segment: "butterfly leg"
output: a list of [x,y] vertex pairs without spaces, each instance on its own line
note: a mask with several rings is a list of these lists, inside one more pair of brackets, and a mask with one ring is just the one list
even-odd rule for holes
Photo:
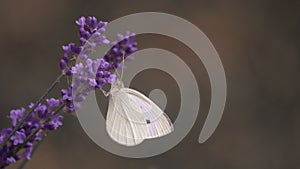
[[108,92],[107,92],[103,90],[101,90],[103,93],[105,97],[106,95],[106,97],[110,95],[110,91]]

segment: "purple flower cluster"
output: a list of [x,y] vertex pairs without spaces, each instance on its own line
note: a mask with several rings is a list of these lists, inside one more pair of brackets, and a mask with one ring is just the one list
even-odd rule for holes
[[[80,28],[79,30],[80,38],[80,45],[78,46],[77,47],[75,43],[69,43],[68,45],[64,45],[62,48],[64,51],[64,55],[62,59],[60,61],[60,67],[65,73],[68,76],[72,75],[69,64],[70,62],[75,60],[79,57],[81,59],[87,59],[88,55],[88,53],[84,53],[80,54],[80,53],[84,48],[93,48],[99,46],[103,44],[109,44],[109,40],[103,35],[102,35],[105,31],[105,27],[107,26],[107,22],[97,21],[98,20],[94,17],[87,17],[89,18],[82,17],[77,20],[76,23]],[[93,36],[93,41],[88,40]],[[84,50],[87,51],[87,49]]]
[[[20,159],[25,157],[30,160],[30,156],[32,149],[33,143],[36,141],[40,141],[44,131],[49,131],[56,130],[62,123],[63,116],[56,114],[54,110],[61,105],[61,101],[57,99],[52,98],[46,100],[47,104],[40,104],[34,109],[30,115],[17,131],[13,134],[9,140],[9,143],[5,145],[0,151],[0,164],[4,167],[19,160]],[[26,109],[22,107],[23,108],[12,110],[11,109],[10,114],[8,117],[12,123],[12,128],[4,128],[0,133],[0,143],[2,143],[12,130],[21,120],[26,113]],[[31,109],[35,106],[32,102],[27,108]],[[23,153],[18,153],[17,150],[22,148],[24,149]]]
[[[117,35],[117,42],[110,42],[103,34],[107,25],[107,22],[97,21],[96,17],[81,17],[75,22],[79,26],[80,44],[78,46],[74,43],[70,43],[62,47],[64,54],[59,64],[63,74],[58,78],[74,75],[72,84],[65,89],[61,89],[61,98],[57,99],[54,98],[46,99],[45,104],[41,103],[42,99],[35,104],[31,103],[28,107],[32,111],[22,108],[10,111],[10,115],[8,117],[11,121],[13,127],[1,129],[0,134],[0,168],[4,168],[9,165],[23,158],[27,158],[29,160],[32,152],[34,143],[40,141],[45,133],[46,132],[55,130],[62,125],[63,115],[56,114],[64,107],[65,112],[71,113],[80,108],[80,103],[84,101],[89,92],[96,89],[101,90],[106,83],[113,83],[117,76],[113,73],[119,66],[122,60],[137,50],[137,44],[134,40],[135,35],[128,32],[124,35]],[[103,58],[93,59],[89,58],[89,54],[96,50],[93,49],[101,45],[110,45],[111,49],[105,54]],[[79,58],[80,62],[74,65],[75,61]],[[47,95],[49,91],[47,91],[45,96]]]
[[[80,52],[78,53],[73,52],[73,58],[79,58],[80,62],[68,69],[66,72],[67,75],[74,75],[72,84],[69,88],[61,90],[61,94],[66,106],[66,111],[71,113],[80,108],[80,102],[84,101],[87,95],[93,90],[97,89],[102,90],[102,87],[107,83],[112,83],[116,80],[116,76],[113,72],[119,65],[122,60],[137,50],[137,43],[134,41],[135,35],[128,32],[124,36],[120,34],[117,37],[118,42],[111,42],[102,34],[105,32],[106,22],[99,21],[99,23],[95,17],[90,17],[86,18],[82,17],[75,22],[80,28],[79,35],[80,33],[80,42],[81,46],[73,49],[80,49]],[[105,44],[109,44],[110,42],[111,49],[105,54],[103,58],[91,60],[88,56],[93,53],[94,49],[99,46]],[[65,52],[65,54],[62,60],[64,60],[65,56],[70,54]],[[65,66],[60,68],[66,68]]]
[[110,64],[110,69],[114,69],[118,68],[120,63],[122,62],[123,58],[126,59],[126,57],[133,53],[137,51],[137,42],[134,41],[136,35],[129,32],[127,32],[124,36],[120,34],[117,35],[117,40],[119,41],[111,43],[111,49],[103,56],[104,60]]
[[[81,62],[77,64],[71,68],[71,72],[74,76],[72,84],[69,88],[65,89],[62,89],[61,92],[62,98],[65,103],[67,112],[71,113],[80,108],[80,103],[83,102],[90,92],[96,89],[102,89],[102,86],[106,83],[112,83],[115,81],[116,75],[108,71],[109,63],[105,61],[101,58],[102,59],[94,59],[96,60],[88,59],[84,61],[86,62]],[[99,67],[103,71],[97,71]]]
[[[71,48],[70,44],[63,47],[65,53],[61,61],[60,68],[68,75],[75,75],[73,79],[73,83],[67,88],[61,90],[62,98],[66,106],[66,111],[70,113],[75,112],[75,110],[80,108],[80,102],[84,101],[89,92],[93,90],[99,86],[95,78],[97,69],[105,64],[102,59],[93,60],[87,57],[91,54],[94,48],[104,44],[109,44],[110,42],[103,34],[107,25],[107,22],[97,21],[96,17],[90,17],[86,18],[82,17],[75,22],[79,26],[80,46]],[[80,62],[73,66],[69,67],[66,63],[68,63],[70,59],[70,53],[72,54],[71,59],[80,59]],[[112,75],[106,78],[110,81],[114,80],[114,75],[107,71],[106,74],[110,74]],[[72,91],[76,91],[77,92],[72,94]]]

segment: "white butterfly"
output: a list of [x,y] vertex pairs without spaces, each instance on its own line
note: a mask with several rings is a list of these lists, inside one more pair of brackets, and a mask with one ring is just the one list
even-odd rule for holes
[[147,97],[141,93],[135,90],[129,88],[125,88],[121,80],[118,79],[112,84],[110,92],[104,94],[109,97],[109,102],[107,115],[106,120],[106,129],[110,137],[115,141],[120,144],[127,146],[134,146],[140,144],[144,140],[163,136],[173,131],[173,125],[171,121],[167,115],[152,101]]

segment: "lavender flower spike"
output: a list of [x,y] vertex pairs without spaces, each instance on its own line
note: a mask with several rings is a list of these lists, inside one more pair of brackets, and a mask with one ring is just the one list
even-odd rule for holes
[[[107,22],[99,21],[93,16],[86,17],[81,17],[75,22],[79,27],[79,46],[72,42],[62,46],[63,54],[59,64],[62,73],[52,84],[42,97],[35,104],[31,102],[27,108],[23,107],[11,110],[8,117],[11,121],[11,127],[5,128],[0,131],[0,169],[2,169],[20,160],[26,158],[28,161],[31,157],[35,143],[40,142],[46,133],[52,131],[56,130],[63,125],[63,116],[57,113],[62,109],[66,112],[71,113],[80,108],[80,103],[84,101],[89,92],[96,89],[100,91],[105,84],[114,82],[116,78],[114,71],[119,65],[122,60],[137,50],[137,44],[134,40],[135,35],[128,32],[124,35],[118,35],[117,42],[111,43],[104,35]],[[70,75],[76,75],[73,81],[72,85],[68,85],[65,89],[61,89],[61,94],[60,98],[46,98],[49,93],[62,77],[72,76]],[[102,45],[110,45],[111,49],[101,58],[93,60],[89,58],[89,54],[91,54],[94,48]],[[75,59],[79,59],[83,62],[73,65]],[[74,88],[80,88],[79,92],[73,93]]]

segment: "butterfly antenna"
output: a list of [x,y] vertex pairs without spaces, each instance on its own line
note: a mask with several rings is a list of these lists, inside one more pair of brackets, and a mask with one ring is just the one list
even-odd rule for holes
[[117,69],[114,65],[113,68],[114,66],[114,71],[115,71],[117,76],[120,77],[121,77],[117,70]]
[[122,58],[123,56],[122,60],[122,64],[121,75],[121,81],[123,77],[124,68],[125,56],[125,54],[123,54]]

